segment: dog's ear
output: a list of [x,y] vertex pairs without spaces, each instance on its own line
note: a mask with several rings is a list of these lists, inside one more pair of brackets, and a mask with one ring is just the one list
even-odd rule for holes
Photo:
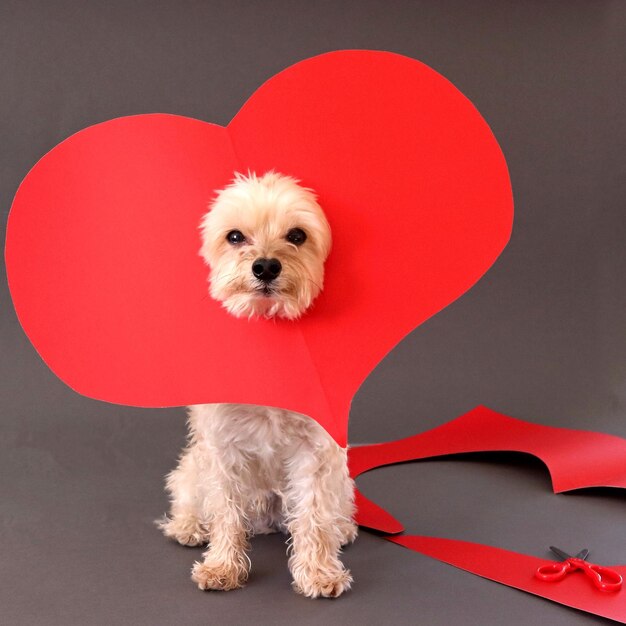
[[199,253],[207,265],[210,265],[218,252],[219,246],[226,233],[222,233],[222,229],[217,226],[218,216],[216,210],[219,206],[219,199],[222,190],[216,192],[214,197],[208,205],[208,210],[203,216],[200,222],[199,227],[201,245],[199,251]]
[[200,222],[199,226],[201,245],[199,253],[207,265],[211,265],[215,260],[224,241],[229,230],[232,229],[233,224],[222,223],[222,214],[221,207],[226,205],[230,196],[234,190],[239,189],[250,182],[251,178],[244,175],[239,172],[235,172],[233,178],[229,184],[222,188],[214,190],[212,198],[207,207],[207,211],[203,216]]

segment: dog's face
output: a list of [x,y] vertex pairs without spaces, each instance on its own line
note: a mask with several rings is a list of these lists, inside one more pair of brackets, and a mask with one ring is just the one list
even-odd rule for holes
[[232,314],[238,317],[251,317],[255,316],[297,318],[305,312],[322,289],[324,274],[324,264],[331,247],[330,227],[312,191],[301,187],[295,179],[273,172],[261,176],[237,174],[232,184],[220,191],[201,223],[202,245],[201,254],[210,268],[210,294]]

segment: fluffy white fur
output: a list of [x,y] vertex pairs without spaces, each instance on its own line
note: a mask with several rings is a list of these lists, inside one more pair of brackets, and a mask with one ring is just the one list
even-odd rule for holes
[[[353,541],[358,531],[354,519],[354,485],[347,468],[347,454],[317,422],[305,416],[284,410],[251,405],[219,404],[189,406],[189,440],[176,469],[167,476],[167,489],[171,497],[171,514],[159,523],[164,533],[184,545],[210,544],[201,561],[194,564],[191,577],[201,589],[232,590],[245,584],[251,565],[247,553],[250,534],[287,531],[294,590],[308,597],[337,597],[350,587],[352,578],[339,559],[342,544]],[[309,308],[323,286],[324,262],[331,248],[330,227],[312,192],[290,177],[271,172],[259,177],[237,175],[232,184],[219,192],[201,226],[202,240],[201,253],[210,268],[210,292],[232,315],[297,318]],[[282,268],[270,281],[255,277],[251,266],[260,259],[278,260]],[[305,232],[306,241],[296,244],[289,242],[288,235],[294,228]],[[232,244],[228,236],[237,230],[246,240]]]
[[[331,243],[330,227],[312,191],[302,187],[292,178],[271,171],[263,176],[237,174],[232,184],[219,192],[210,210],[203,219],[201,224],[202,240],[201,254],[211,268],[210,294],[235,316],[275,316],[293,319],[305,312],[322,289],[324,276],[324,263],[330,251]],[[252,262],[259,258],[278,258],[284,267],[272,286],[274,293],[269,297],[259,291],[260,284],[251,271]],[[286,234],[293,228],[302,228],[308,236],[304,245],[297,246],[286,240]],[[246,245],[234,246],[227,241],[226,235],[236,228],[246,236]]]

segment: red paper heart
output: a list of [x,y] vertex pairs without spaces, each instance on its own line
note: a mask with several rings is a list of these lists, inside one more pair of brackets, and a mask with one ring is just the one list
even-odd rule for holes
[[[81,130],[39,160],[18,190],[8,222],[6,256],[9,283],[20,322],[43,359],[60,378],[81,394],[116,403],[140,406],[172,406],[208,402],[239,402],[283,407],[315,417],[341,444],[345,444],[350,401],[367,374],[403,336],[468,290],[489,268],[508,241],[512,220],[512,197],[505,160],[489,128],[475,108],[452,84],[424,64],[395,54],[369,51],[342,51],[314,57],[280,72],[255,92],[227,128],[178,116],[144,115],[117,119]],[[235,171],[262,172],[272,169],[294,176],[317,191],[333,230],[334,247],[327,264],[326,290],[301,322],[235,320],[207,296],[207,271],[198,255],[198,223],[215,191],[227,184]]]

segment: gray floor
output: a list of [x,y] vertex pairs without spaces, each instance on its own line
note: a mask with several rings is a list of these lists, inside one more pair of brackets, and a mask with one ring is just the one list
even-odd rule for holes
[[[375,442],[410,435],[442,423],[480,403],[533,422],[601,431],[626,437],[626,220],[624,216],[624,98],[626,6],[623,2],[482,2],[352,1],[340,2],[95,2],[0,0],[0,200],[5,222],[11,197],[34,160],[69,134],[88,125],[120,115],[162,110],[225,124],[257,85],[283,67],[313,54],[337,48],[384,48],[423,60],[453,81],[477,106],[493,128],[509,163],[516,202],[516,221],[512,241],[495,266],[472,291],[410,335],[372,374],[354,399],[350,430],[351,442]],[[199,592],[188,579],[189,568],[200,552],[164,541],[151,522],[166,510],[161,477],[172,467],[185,435],[181,409],[140,410],[99,403],[76,395],[56,379],[40,361],[16,322],[3,277],[0,287],[0,623],[5,624],[313,624],[589,624],[603,621],[454,569],[364,532],[344,556],[357,580],[353,591],[337,601],[308,601],[290,592],[283,538],[275,536],[254,539],[252,577],[247,589],[227,594]],[[626,563],[626,495],[620,490],[588,490],[555,497],[542,464],[525,456],[496,454],[440,459],[376,470],[358,479],[362,490],[404,522],[410,532],[471,540],[542,556],[550,543],[574,550],[587,546],[598,563]]]

